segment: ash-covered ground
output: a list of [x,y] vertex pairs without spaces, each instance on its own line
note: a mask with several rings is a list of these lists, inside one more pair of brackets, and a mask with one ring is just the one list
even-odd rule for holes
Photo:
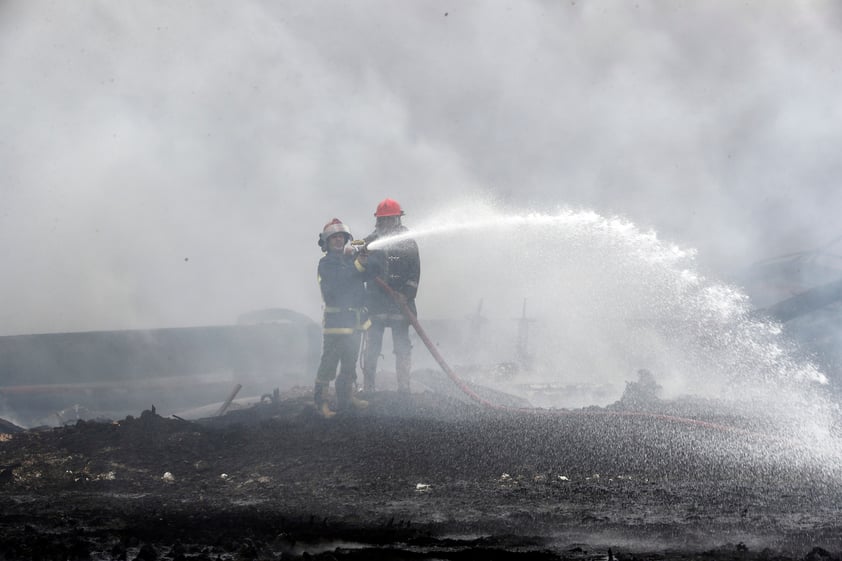
[[799,459],[797,443],[763,434],[753,420],[686,404],[660,404],[660,410],[632,410],[620,402],[608,408],[536,411],[494,409],[430,392],[402,395],[389,391],[371,394],[368,409],[327,420],[316,415],[306,388],[250,408],[196,421],[162,417],[150,410],[118,421],[79,421],[75,426],[21,431],[9,425],[0,443],[2,511],[0,518],[0,559],[137,559],[141,560],[412,559],[839,559],[842,548],[842,484],[838,467]]

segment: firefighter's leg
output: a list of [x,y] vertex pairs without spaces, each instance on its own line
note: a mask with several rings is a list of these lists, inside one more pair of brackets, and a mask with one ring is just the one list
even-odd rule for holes
[[392,327],[392,334],[395,356],[396,354],[396,368],[398,391],[404,393],[410,393],[411,353],[412,346],[409,337],[409,322],[402,320],[393,322]]
[[356,331],[352,334],[343,336],[342,351],[340,362],[340,370],[336,380],[337,401],[339,410],[346,410],[351,407],[362,408],[366,407],[368,403],[359,399],[354,395],[356,383],[356,363],[358,358],[361,332]]
[[330,386],[317,380],[315,383],[314,394],[314,400],[317,411],[326,418],[330,418],[334,416],[335,412],[331,410],[326,395]]
[[338,409],[341,411],[346,411],[350,409],[363,409],[368,406],[368,402],[359,398],[355,394],[355,386],[350,376],[344,376],[341,372],[336,381],[336,386]]
[[336,377],[336,373],[339,362],[342,349],[338,339],[340,336],[329,334],[325,334],[323,338],[323,348],[322,355],[316,377],[314,392],[314,402],[317,409],[320,413],[326,417],[332,417],[335,413],[330,410],[327,396],[330,383]]
[[364,335],[365,339],[363,358],[363,389],[367,392],[371,392],[375,390],[375,375],[379,358],[381,353],[385,326],[383,321],[372,317],[371,325]]
[[[362,409],[368,407],[368,402],[357,397],[357,377],[356,366],[359,356],[361,340],[364,332],[360,331],[355,331],[354,335],[348,338],[350,339],[346,358],[347,362],[347,370],[349,378],[351,379],[350,405],[358,409]],[[346,362],[343,360],[343,365],[342,369],[346,368],[345,366]]]

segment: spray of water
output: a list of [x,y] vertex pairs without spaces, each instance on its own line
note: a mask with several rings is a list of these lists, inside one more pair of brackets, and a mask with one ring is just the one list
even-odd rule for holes
[[[597,386],[608,389],[601,394],[602,406],[620,398],[627,382],[635,380],[638,369],[649,369],[663,388],[664,398],[687,396],[716,402],[750,415],[754,411],[801,438],[827,447],[837,409],[822,389],[828,380],[816,365],[804,358],[796,345],[783,337],[780,325],[754,315],[749,298],[737,288],[702,275],[695,265],[695,252],[661,240],[654,231],[643,231],[627,220],[587,211],[562,208],[550,213],[524,213],[501,211],[492,204],[474,202],[454,207],[410,227],[412,232],[371,243],[372,250],[411,235],[420,245],[424,266],[419,302],[420,318],[465,317],[481,302],[487,319],[501,318],[510,329],[498,336],[489,329],[484,333],[486,358],[502,359],[513,354],[518,315],[528,310],[530,365],[509,378],[484,380],[514,395],[536,385],[557,386]],[[555,403],[551,395],[537,406],[568,407],[561,393]],[[476,360],[458,355],[459,349],[452,349],[454,362]]]

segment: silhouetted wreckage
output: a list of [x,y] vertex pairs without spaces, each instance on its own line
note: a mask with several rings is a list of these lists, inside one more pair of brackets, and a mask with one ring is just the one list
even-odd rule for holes
[[243,385],[262,388],[271,381],[284,378],[291,384],[308,382],[318,360],[321,341],[321,329],[314,321],[300,313],[284,309],[270,309],[243,315],[235,325],[37,334],[0,337],[0,416],[28,424],[64,424],[99,416],[115,418],[155,405],[161,410],[178,411],[212,403],[231,401]]
[[804,291],[770,306],[762,311],[778,321],[787,322],[802,316],[813,313],[842,301],[842,278]]
[[626,387],[621,399],[621,403],[625,406],[635,408],[643,408],[657,402],[660,398],[662,387],[657,383],[653,374],[647,369],[641,369],[637,371],[638,377],[638,381],[627,382]]
[[789,254],[756,263],[750,269],[745,279],[752,297],[762,303],[756,315],[781,323],[785,333],[800,343],[805,353],[819,364],[837,386],[842,380],[842,256],[833,251],[842,241],[842,237],[838,237],[817,249]]

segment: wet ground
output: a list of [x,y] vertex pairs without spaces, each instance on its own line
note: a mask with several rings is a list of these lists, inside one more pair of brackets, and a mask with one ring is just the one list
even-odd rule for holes
[[80,422],[74,426],[18,432],[8,425],[0,441],[1,559],[138,559],[142,560],[289,559],[680,559],[839,559],[842,551],[842,483],[838,466],[803,460],[792,441],[770,437],[739,416],[674,408],[646,414],[620,407],[537,413],[491,409],[429,392],[404,395],[385,391],[371,395],[369,409],[327,420],[316,416],[306,391],[273,402],[199,421],[160,417],[151,410],[114,422]]

